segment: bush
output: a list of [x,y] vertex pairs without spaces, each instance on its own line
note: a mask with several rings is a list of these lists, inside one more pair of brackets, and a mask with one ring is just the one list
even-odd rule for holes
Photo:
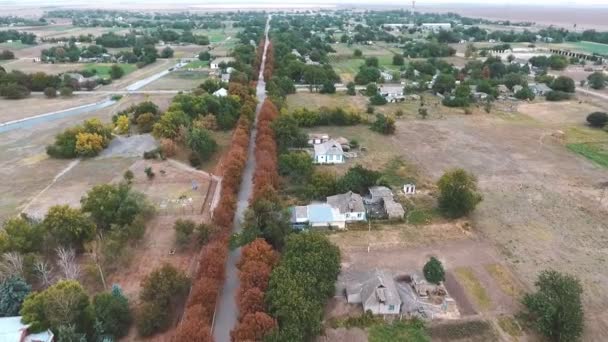
[[586,119],[590,126],[600,128],[604,127],[608,122],[608,114],[603,112],[594,112],[590,114],[589,114]]
[[13,84],[7,84],[3,86],[0,90],[0,95],[1,95],[8,99],[22,99],[30,95],[30,90],[27,88],[19,84],[11,83]]
[[121,78],[124,74],[124,70],[118,65],[117,64],[113,64],[110,69],[110,75],[112,79],[117,79]]
[[370,104],[378,106],[379,105],[383,105],[387,104],[387,102],[386,98],[379,94],[376,94],[371,97],[370,98]]
[[200,53],[199,52],[198,58],[199,60],[204,61],[209,61],[211,58],[211,56],[209,52],[208,51],[204,51]]
[[390,134],[394,134],[395,130],[396,130],[395,121],[393,118],[388,117],[383,114],[377,114],[374,123],[370,127],[372,130],[386,135]]
[[64,87],[60,88],[60,95],[63,97],[71,97],[73,93],[73,89],[70,87]]
[[57,95],[57,91],[55,88],[51,87],[46,87],[44,90],[44,95],[48,98],[55,98]]
[[190,220],[186,220],[178,219],[174,224],[175,235],[176,243],[181,246],[188,244],[196,226],[194,222]]
[[553,90],[558,91],[569,93],[574,93],[575,91],[575,83],[573,79],[565,76],[559,76],[552,82],[551,87]]
[[123,337],[127,334],[132,321],[132,317],[127,298],[122,293],[119,287],[115,285],[111,292],[99,293],[93,297],[92,306],[95,318],[104,334],[108,334],[115,338]]
[[549,92],[545,94],[545,97],[547,101],[558,101],[567,100],[571,98],[571,95],[565,92],[561,91],[555,91],[555,90]]
[[521,90],[517,91],[514,95],[517,99],[524,100],[532,100],[535,98],[535,94],[534,93],[530,88],[526,86],[527,87],[523,87]]
[[196,168],[202,165],[202,161],[198,153],[194,152],[191,152],[189,155],[189,161],[190,165]]
[[445,271],[442,264],[439,260],[432,256],[429,261],[424,265],[423,270],[424,275],[427,281],[431,283],[438,284],[445,280]]

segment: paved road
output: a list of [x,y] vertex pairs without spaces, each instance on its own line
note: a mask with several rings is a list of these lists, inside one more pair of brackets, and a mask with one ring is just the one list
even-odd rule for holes
[[[236,265],[240,259],[241,253],[240,248],[230,252],[226,265],[226,279],[218,300],[216,304],[216,311],[213,324],[213,337],[216,342],[230,342],[230,332],[235,326],[237,322],[238,312],[236,297],[239,286],[238,271]],[[233,232],[240,232],[242,228],[241,224],[251,196],[253,187],[253,175],[255,167],[255,157],[254,153],[255,145],[255,139],[257,132],[256,125],[259,112],[266,96],[265,81],[263,77],[263,73],[266,57],[266,53],[268,45],[268,33],[271,17],[269,16],[267,21],[265,35],[266,39],[256,91],[258,102],[256,110],[256,116],[250,138],[248,149],[248,157],[243,174],[242,181],[238,196],[233,228]]]

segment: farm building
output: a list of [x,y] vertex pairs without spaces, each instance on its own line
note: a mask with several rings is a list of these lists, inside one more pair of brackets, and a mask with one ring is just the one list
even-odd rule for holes
[[377,204],[375,205],[381,204],[385,213],[387,218],[391,220],[396,220],[401,219],[405,216],[405,211],[400,203],[395,202],[393,193],[388,187],[380,186],[369,187],[370,199],[368,199],[369,204],[372,205]]
[[21,323],[21,316],[16,316],[12,317],[4,317],[0,318],[0,341],[5,342],[51,342],[55,339],[53,333],[49,330],[44,331],[37,333],[29,333],[28,331],[29,325]]
[[210,62],[210,68],[213,69],[218,69],[223,64],[227,64],[234,61],[234,58],[232,57],[220,57],[215,59]]
[[329,136],[330,135],[321,133],[322,134],[309,133],[308,136],[308,145],[314,145],[324,143],[328,141],[329,140]]
[[220,88],[220,89],[214,92],[213,95],[213,96],[220,97],[226,97],[228,95],[228,91],[224,88]]

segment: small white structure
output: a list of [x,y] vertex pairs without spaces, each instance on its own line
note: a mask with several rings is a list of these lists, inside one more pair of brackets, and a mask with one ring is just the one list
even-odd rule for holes
[[222,74],[221,75],[221,82],[228,83],[230,80],[230,74],[228,73],[224,73]]
[[307,143],[311,146],[324,143],[328,141],[329,140],[329,136],[328,134],[320,133],[319,134],[313,133],[309,133]]
[[400,102],[405,101],[404,90],[404,86],[400,84],[385,84],[378,89],[381,96],[383,96],[389,103]]
[[381,71],[381,76],[384,80],[389,82],[393,80],[393,75],[390,73],[385,71]]
[[408,195],[412,195],[416,193],[416,186],[413,184],[406,184],[403,186],[403,190],[404,194]]
[[220,88],[220,89],[214,92],[213,95],[213,96],[220,97],[226,97],[228,95],[228,91],[224,88]]
[[343,149],[339,143],[334,140],[329,140],[323,143],[314,145],[314,162],[318,164],[339,164],[345,162]]
[[376,315],[384,315],[391,314],[395,315],[400,313],[402,301],[399,294],[395,281],[392,275],[385,271],[379,270],[375,270],[366,274],[358,274],[356,279],[349,279],[347,283],[346,290],[347,299],[348,303],[361,303],[365,312],[369,310]]
[[215,59],[210,62],[210,68],[213,69],[219,69],[221,64],[226,64],[234,61],[234,58],[232,57],[220,57]]

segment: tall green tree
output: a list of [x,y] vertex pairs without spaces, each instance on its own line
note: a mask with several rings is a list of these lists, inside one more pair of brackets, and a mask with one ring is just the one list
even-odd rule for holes
[[60,245],[77,249],[82,249],[84,243],[90,241],[94,238],[96,230],[95,225],[85,214],[78,209],[71,208],[67,205],[58,205],[50,208],[42,224],[43,224],[48,234]]
[[211,156],[217,149],[218,145],[211,135],[210,131],[206,129],[197,127],[192,127],[187,134],[186,141],[189,147],[195,152],[204,160],[208,160]]
[[439,180],[437,184],[440,192],[439,199],[439,207],[445,216],[452,218],[459,218],[471,212],[482,199],[482,197],[477,191],[477,179],[471,174],[462,169],[455,169],[446,172]]
[[94,296],[92,303],[93,314],[101,332],[105,335],[109,335],[116,339],[126,335],[132,322],[132,317],[127,298],[123,295],[121,289],[115,286],[111,292],[100,293]]
[[571,275],[564,274],[551,270],[546,270],[541,272],[535,284],[538,289],[535,293],[525,295],[523,301],[530,319],[538,330],[550,340],[556,342],[575,341],[579,340],[583,331],[584,323],[584,315],[582,306],[581,297],[583,291],[579,280]]

